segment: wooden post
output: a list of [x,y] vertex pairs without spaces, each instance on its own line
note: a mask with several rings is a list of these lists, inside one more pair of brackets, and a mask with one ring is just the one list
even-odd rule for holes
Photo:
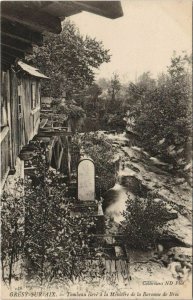
[[13,154],[12,134],[12,121],[11,108],[10,99],[11,95],[10,90],[10,71],[8,70],[6,74],[5,86],[6,88],[5,97],[6,95],[7,109],[8,120],[9,132],[9,143],[10,161],[10,168],[13,169],[14,169]]

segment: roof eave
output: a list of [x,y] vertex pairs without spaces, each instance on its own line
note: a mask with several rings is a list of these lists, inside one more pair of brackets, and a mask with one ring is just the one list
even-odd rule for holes
[[40,72],[38,69],[27,64],[22,62],[23,61],[18,61],[17,64],[20,68],[20,69],[33,77],[35,77],[41,79],[49,79],[50,81],[50,78]]

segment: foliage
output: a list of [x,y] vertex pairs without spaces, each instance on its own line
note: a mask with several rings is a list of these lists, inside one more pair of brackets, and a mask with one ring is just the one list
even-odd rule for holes
[[157,155],[172,163],[175,171],[184,168],[186,164],[190,159],[187,154],[190,153],[191,137],[190,139],[191,131],[191,88],[190,61],[186,54],[184,57],[180,56],[174,56],[171,61],[171,64],[168,68],[168,74],[163,74],[156,80],[151,78],[149,73],[145,73],[139,78],[137,83],[129,83],[128,91],[129,117],[135,119],[133,126],[134,131],[140,135],[141,146],[154,155]]
[[88,156],[92,158],[95,164],[96,178],[96,190],[97,196],[100,196],[110,188],[114,186],[116,177],[116,165],[114,161],[116,150],[112,146],[112,142],[103,136],[98,133],[86,133],[78,136],[78,144],[80,149],[83,149],[83,152]]
[[120,91],[121,87],[121,85],[118,74],[113,74],[113,77],[111,79],[110,84],[108,88],[108,94],[110,95],[111,101],[111,102],[115,102],[116,101],[116,97],[117,97]]
[[70,279],[80,277],[82,272],[86,270],[86,257],[89,256],[89,250],[88,246],[90,237],[89,230],[94,223],[91,219],[71,215],[72,201],[69,201],[64,195],[66,189],[64,183],[61,183],[60,176],[57,176],[50,172],[46,175],[46,179],[44,182],[44,187],[40,186],[36,187],[36,193],[31,192],[29,188],[27,194],[28,202],[26,208],[27,213],[25,249],[25,255],[28,261],[27,270],[29,278],[35,278],[41,282],[46,281]]
[[8,191],[4,192],[1,198],[2,203],[1,216],[1,261],[2,277],[4,281],[8,281],[10,285],[13,277],[16,281],[21,274],[15,274],[14,269],[14,264],[21,260],[21,256],[23,252],[24,234],[24,199],[22,196],[23,191],[21,187],[22,182],[19,179],[15,184],[15,190],[17,190],[17,194],[15,191],[15,195]]
[[52,109],[53,113],[60,115],[63,115],[69,118],[70,119],[77,119],[81,118],[85,116],[85,112],[84,112],[83,108],[80,107],[74,104],[68,103],[62,103],[62,100],[58,99],[54,99],[56,100],[52,101]]
[[53,107],[61,105],[62,101],[62,99],[60,98],[52,98],[51,105],[51,107]]
[[136,197],[135,199],[131,199],[128,197],[126,210],[122,215],[126,218],[122,223],[126,237],[126,240],[128,247],[139,249],[146,250],[150,248],[155,245],[161,234],[161,230],[162,230],[167,218],[168,213],[164,203],[161,201],[156,203],[150,195],[148,198],[142,198]]
[[174,173],[177,171],[183,173],[190,172],[189,164],[191,152],[191,57],[185,54],[179,55],[175,54],[171,59],[171,63],[166,74],[159,75],[157,79],[152,78],[149,72],[144,73],[139,77],[135,83],[130,82],[127,87],[121,83],[117,74],[114,74],[111,80],[101,79],[97,81],[102,90],[100,97],[98,113],[97,117],[100,125],[98,129],[108,130],[120,128],[121,130],[128,129],[138,135],[142,147],[147,151],[171,164]]
[[102,91],[102,90],[98,84],[94,82],[91,86],[86,87],[81,93],[79,93],[74,97],[77,104],[82,107],[85,111],[88,117],[93,115],[96,114],[97,111],[99,106],[100,106],[100,101],[99,96],[101,95]]
[[[116,114],[116,112],[121,113],[125,112],[127,107],[127,85],[124,84],[120,82],[119,75],[115,73],[114,73],[111,79],[108,83],[107,94],[106,98],[108,103],[107,107],[107,111],[110,113]],[[102,85],[104,84],[103,82]]]
[[31,63],[37,67],[51,79],[48,85],[46,81],[42,82],[42,95],[44,96],[61,97],[65,90],[67,98],[72,98],[73,94],[85,88],[86,85],[91,85],[94,79],[94,68],[98,68],[103,62],[110,62],[110,55],[108,54],[108,50],[104,49],[102,42],[98,42],[95,38],[85,37],[81,35],[77,27],[69,21],[65,21],[63,24],[63,29],[60,35],[46,34],[44,39],[44,43],[42,47],[35,47],[32,56],[28,57],[28,62]]
[[[29,185],[26,191],[26,209],[27,215],[25,243],[25,255],[27,258],[28,264],[27,268],[29,276],[40,280],[40,282],[47,281],[68,279],[72,280],[79,277],[89,271],[86,265],[86,259],[89,255],[90,251],[89,246],[90,240],[92,236],[91,230],[95,225],[95,218],[87,216],[80,216],[72,214],[72,208],[75,200],[70,199],[66,196],[67,192],[67,188],[62,175],[46,168],[45,161],[40,161],[38,165],[43,165],[42,173],[36,174],[36,178],[38,177],[43,178],[36,187],[31,189]],[[38,154],[37,160],[40,156]],[[92,254],[94,258],[95,253]]]
[[108,130],[116,130],[117,132],[122,131],[125,129],[126,123],[124,120],[124,118],[125,114],[123,112],[119,112],[118,110],[117,114],[105,114],[102,121],[105,125],[105,128]]
[[[2,246],[2,264],[5,270],[5,263],[10,262],[14,263],[15,256],[22,256],[24,263],[27,280],[34,280],[40,284],[70,280],[80,279],[89,276],[89,272],[93,272],[92,267],[88,265],[87,259],[91,254],[91,247],[92,233],[95,227],[95,217],[89,214],[89,210],[87,216],[72,213],[75,200],[67,197],[67,187],[64,181],[63,175],[48,167],[47,162],[47,151],[41,142],[35,142],[36,153],[32,160],[32,165],[37,167],[32,175],[25,181],[25,194],[22,199],[25,206],[21,206],[21,200],[14,197],[10,198],[5,195],[2,219],[2,233],[3,237]],[[98,247],[92,250],[92,258],[94,259]],[[100,268],[99,273],[95,272],[96,277],[100,275],[102,271]]]
[[126,111],[125,91],[125,87],[121,85],[118,74],[113,74],[112,80],[108,80],[102,79],[97,82],[93,84],[80,94],[76,98],[76,102],[83,107],[86,112],[88,122],[87,123],[88,126],[86,128],[87,131],[92,131],[93,127],[92,119],[90,125],[89,118],[93,118],[95,130],[109,130],[118,128],[123,131],[125,127],[125,123],[123,119]]
[[82,107],[80,107],[74,103],[76,102],[74,101],[66,102],[65,100],[61,99],[56,99],[51,103],[52,107],[52,119],[58,127],[59,126],[69,127],[69,123],[70,124],[70,128],[72,132],[75,132],[81,129],[84,123],[85,115],[86,117],[85,112]]

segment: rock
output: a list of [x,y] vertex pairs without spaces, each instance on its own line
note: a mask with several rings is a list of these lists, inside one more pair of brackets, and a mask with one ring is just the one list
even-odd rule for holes
[[192,230],[191,221],[190,221],[185,217],[179,214],[178,213],[178,218],[174,220],[172,220],[167,223],[167,227],[168,235],[171,239],[173,237],[174,240],[178,240],[181,244],[181,246],[191,247],[192,245]]
[[122,143],[121,141],[120,146],[123,147],[127,146],[127,143],[123,142]]
[[144,177],[145,181],[151,182],[151,178],[145,177],[145,179]]
[[188,164],[184,167],[184,171],[186,171],[190,169],[192,165],[190,162],[189,164]]
[[164,170],[160,169],[160,167],[155,165],[145,164],[144,163],[144,167],[148,173],[149,172],[153,173],[157,176],[158,175],[171,176]]
[[[166,225],[162,237],[159,241],[164,247],[164,252],[171,248],[175,248],[190,249],[181,247],[190,247],[192,244],[192,235],[191,214],[192,210],[191,195],[191,189],[183,173],[177,177],[173,176],[170,172],[170,165],[165,162],[162,162],[158,157],[149,159],[147,154],[141,148],[134,146],[129,148],[129,141],[128,143],[128,147],[122,146],[119,153],[124,161],[124,170],[121,170],[118,175],[120,185],[121,185],[125,192],[118,192],[116,196],[116,202],[119,197],[122,199],[116,207],[122,206],[123,198],[123,194],[129,192],[135,197],[138,196],[142,198],[147,198],[150,191],[151,195],[155,195],[154,201],[162,203],[166,208],[167,213],[165,217]],[[120,135],[116,136],[112,135],[111,139],[114,141],[115,137],[119,145],[127,145],[127,141],[125,140],[125,136]],[[108,193],[108,204],[115,198],[115,193],[112,194]],[[187,166],[187,171],[189,170],[189,166]],[[164,142],[162,139],[160,142]]]
[[169,265],[170,261],[170,259],[167,254],[163,255],[162,255],[161,259],[160,259],[164,266],[167,267]]
[[184,282],[186,281],[191,274],[191,266],[187,265],[188,266],[184,266],[179,262],[171,262],[168,267],[168,268],[171,272],[174,278],[175,278]]
[[181,177],[180,178],[176,178],[175,181],[175,185],[180,185],[184,183],[185,182],[185,178]]
[[115,146],[120,145],[120,143],[115,141],[114,140],[113,145],[117,145]]
[[168,164],[163,162],[162,161],[155,157],[150,157],[149,160],[154,164],[160,166],[168,166]]
[[189,191],[190,189],[190,187],[187,182],[183,182],[185,183],[181,184],[181,188],[185,191]]
[[126,140],[128,141],[125,141],[125,146],[129,147],[130,145],[130,141]]
[[156,183],[153,184],[153,187],[156,188],[160,188],[162,186],[160,184],[156,182]]
[[140,170],[131,164],[127,163],[126,166],[128,168],[134,171],[135,172],[139,173],[140,171]]
[[192,248],[178,247],[173,247],[171,248],[170,248],[168,252],[168,256],[173,256],[174,258],[174,260],[179,261],[185,260],[188,261],[192,261]]
[[130,192],[137,196],[142,197],[146,197],[149,190],[148,188],[141,183],[141,180],[140,180],[134,176],[122,176],[120,183],[120,184],[124,187]]
[[165,138],[161,139],[158,143],[160,145],[161,145],[165,142]]
[[135,146],[133,146],[130,148],[139,152],[143,152],[143,149],[139,147]]
[[158,243],[157,248],[158,252],[161,253],[162,253],[164,249],[163,245],[159,244]]
[[135,158],[136,157],[131,157],[130,159],[131,161],[136,163],[139,162],[139,159]]
[[177,278],[179,274],[177,273],[180,273],[182,271],[181,264],[178,262],[173,262],[169,264],[169,269],[171,272],[174,278]]

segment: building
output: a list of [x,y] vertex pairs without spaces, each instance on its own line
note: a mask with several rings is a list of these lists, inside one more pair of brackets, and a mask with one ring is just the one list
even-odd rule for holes
[[120,2],[121,1],[18,1],[1,1],[1,61],[3,70],[9,68],[15,61],[18,58],[22,59],[27,54],[33,53],[33,44],[42,45],[44,32],[50,32],[58,34],[62,31],[62,27],[61,22],[67,17],[85,11],[113,19],[123,16],[122,8]]
[[16,167],[19,161],[18,156],[23,147],[29,143],[29,142],[38,132],[40,121],[40,107],[41,87],[40,80],[49,78],[42,74],[38,70],[20,61],[19,62],[6,71],[2,71],[1,75],[2,77],[1,102],[1,183],[3,188],[8,173],[12,174],[16,172]]
[[[1,1],[1,94],[2,98],[1,113],[1,160],[2,164],[1,169],[1,186],[4,186],[7,176],[16,172],[20,152],[34,137],[38,133],[40,121],[40,79],[49,79],[36,69],[23,63],[21,60],[25,58],[25,54],[33,54],[33,45],[42,45],[43,41],[43,33],[50,32],[57,34],[61,33],[62,27],[61,22],[67,17],[80,12],[85,11],[113,19],[123,16],[121,5],[119,1],[18,1]],[[45,132],[41,132],[42,135],[54,136],[59,133],[55,130]]]

